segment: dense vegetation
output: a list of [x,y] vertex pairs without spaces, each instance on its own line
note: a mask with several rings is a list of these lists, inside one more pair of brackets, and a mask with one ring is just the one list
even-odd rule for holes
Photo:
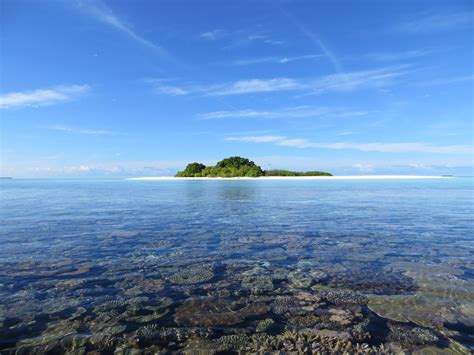
[[284,170],[271,170],[265,171],[259,166],[249,159],[238,157],[230,157],[220,161],[214,166],[209,166],[207,167],[203,164],[195,162],[188,164],[184,170],[179,172],[174,176],[179,177],[249,177],[272,176],[331,176],[332,174],[325,172],[317,171],[299,172],[295,172]]
[[285,170],[268,170],[264,171],[264,176],[332,176],[332,174],[327,172],[321,171],[315,171],[297,172]]

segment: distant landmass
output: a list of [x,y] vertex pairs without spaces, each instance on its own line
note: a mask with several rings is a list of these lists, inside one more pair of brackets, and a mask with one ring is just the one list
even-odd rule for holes
[[286,170],[264,170],[253,162],[246,158],[235,156],[221,160],[214,166],[206,166],[201,163],[195,162],[188,164],[184,170],[178,172],[175,176],[178,177],[250,177],[273,176],[332,176],[332,173],[321,171],[314,171],[298,172]]

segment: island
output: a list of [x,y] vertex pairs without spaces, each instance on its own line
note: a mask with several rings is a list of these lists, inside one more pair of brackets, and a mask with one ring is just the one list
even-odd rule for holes
[[222,159],[214,166],[206,166],[201,163],[195,162],[188,164],[184,170],[178,172],[174,177],[222,177],[226,178],[235,177],[247,177],[284,176],[332,176],[332,174],[324,171],[314,171],[298,172],[286,170],[264,170],[249,159],[236,156]]

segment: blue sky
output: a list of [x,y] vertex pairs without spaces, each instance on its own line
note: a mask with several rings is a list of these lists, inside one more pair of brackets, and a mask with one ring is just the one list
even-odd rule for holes
[[1,174],[16,177],[73,177],[169,175],[193,160],[211,164],[231,154],[250,157],[265,168],[320,169],[342,174],[473,174],[473,62],[474,6],[472,1],[374,1],[144,1],[47,1],[1,0],[1,20],[2,36],[0,66]]

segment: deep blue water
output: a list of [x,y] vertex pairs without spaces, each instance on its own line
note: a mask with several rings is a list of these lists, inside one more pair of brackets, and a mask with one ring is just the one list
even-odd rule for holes
[[[474,181],[471,177],[438,180],[217,181],[36,180],[5,180],[0,182],[1,213],[0,240],[0,349],[75,349],[110,351],[125,346],[141,349],[153,346],[171,350],[212,347],[222,351],[242,349],[242,344],[223,345],[226,336],[239,334],[247,345],[253,342],[256,332],[276,341],[285,332],[335,332],[349,338],[351,344],[390,345],[405,349],[440,348],[473,349],[474,309]],[[279,300],[302,304],[301,309],[276,307]],[[178,330],[187,333],[171,341],[162,334]],[[76,346],[59,342],[71,336],[83,339]],[[260,333],[258,323],[269,319],[272,326]],[[229,308],[241,317],[231,321],[224,308]],[[346,312],[345,321],[331,316],[337,312]],[[326,295],[330,291],[339,292],[337,301]],[[344,295],[360,301],[340,301]],[[364,311],[356,312],[354,303]],[[361,328],[368,336],[358,335]],[[102,338],[94,342],[93,334]],[[308,297],[315,300],[310,307]]]

